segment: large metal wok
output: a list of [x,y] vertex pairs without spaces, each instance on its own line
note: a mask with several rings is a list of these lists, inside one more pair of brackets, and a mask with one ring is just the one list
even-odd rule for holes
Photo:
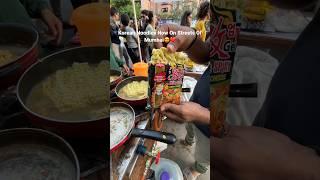
[[47,179],[58,180],[80,180],[80,169],[77,157],[71,146],[64,140],[60,137],[50,132],[38,129],[26,128],[20,128],[14,129],[0,131],[0,180],[43,180]]
[[[117,141],[112,142],[111,140],[110,145],[110,151],[113,152],[123,145],[130,137],[131,136],[135,137],[139,137],[151,139],[169,144],[174,144],[176,141],[176,136],[173,134],[169,133],[150,130],[147,130],[135,128],[135,114],[133,108],[129,105],[125,103],[114,102],[116,103],[110,103],[110,119],[114,118],[113,117],[113,113],[112,109],[115,108],[121,108],[125,110],[126,112],[131,114],[133,118],[131,119],[121,119],[124,121],[128,121],[122,123],[128,124],[128,128],[123,131],[125,132],[120,132],[119,129],[118,129],[112,133],[112,129],[110,132],[110,136],[116,136]],[[111,127],[113,126],[111,123]]]
[[17,57],[9,61],[4,64],[0,65],[0,90],[16,84],[23,73],[30,65],[36,62],[38,55],[38,34],[36,30],[30,27],[24,25],[18,24],[4,23],[0,23],[0,50],[8,50]]
[[121,83],[122,77],[123,79],[123,75],[122,71],[113,69],[110,69],[110,78],[111,76],[115,76],[119,77],[115,80],[111,82],[110,83],[110,89],[114,89],[117,85],[120,81]]
[[[47,77],[52,74],[61,69],[64,69],[71,66],[75,62],[87,62],[90,64],[97,64],[104,60],[109,60],[106,47],[78,47],[61,51],[48,56],[31,66],[23,75],[19,81],[17,89],[17,95],[20,102],[26,111],[29,118],[34,125],[57,133],[65,137],[80,138],[86,138],[91,137],[102,138],[107,136],[108,120],[109,114],[102,118],[98,119],[86,119],[78,120],[58,119],[51,117],[46,117],[38,113],[33,111],[26,105],[26,101],[33,87],[34,87]],[[106,93],[109,94],[109,87],[106,86]],[[108,76],[108,71],[106,68],[106,80]],[[106,99],[107,107],[109,103],[109,99]]]
[[135,81],[147,81],[148,83],[148,79],[147,77],[137,76],[132,76],[134,77],[129,77],[123,80],[116,86],[115,91],[116,94],[118,98],[122,101],[127,103],[132,106],[146,106],[147,104],[147,97],[142,99],[131,99],[124,97],[123,98],[120,94],[119,96],[119,91],[125,86]]

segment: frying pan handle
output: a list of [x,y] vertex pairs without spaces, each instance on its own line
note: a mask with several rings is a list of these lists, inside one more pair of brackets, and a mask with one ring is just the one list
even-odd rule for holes
[[176,141],[176,136],[174,134],[163,132],[148,130],[146,130],[134,128],[133,130],[132,128],[131,136],[135,137],[139,137],[146,138],[162,142],[168,144],[174,144]]

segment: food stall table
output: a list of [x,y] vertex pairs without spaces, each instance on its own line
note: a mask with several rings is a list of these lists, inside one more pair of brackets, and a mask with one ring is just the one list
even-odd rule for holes
[[[139,179],[143,176],[146,166],[146,162],[149,157],[145,156],[139,156],[136,163],[135,167],[134,167],[129,179],[125,179],[128,180],[141,180]],[[156,142],[153,140],[147,139],[146,141],[145,139],[144,146],[148,149],[146,150],[151,151],[154,143]]]
[[[136,168],[141,166],[141,162],[140,158],[141,156],[135,153],[137,148],[139,144],[144,143],[146,147],[150,140],[148,140],[141,138],[132,138],[127,142],[119,149],[112,153],[112,176],[113,180],[117,180],[136,179],[131,177],[139,177],[135,175],[133,175],[137,169]],[[138,122],[137,127],[143,129],[147,128],[150,119],[149,112],[145,111],[136,116],[136,122]]]

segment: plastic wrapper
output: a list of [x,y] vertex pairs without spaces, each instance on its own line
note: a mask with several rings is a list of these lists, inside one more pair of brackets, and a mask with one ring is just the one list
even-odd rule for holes
[[160,49],[156,49],[153,51],[152,60],[149,64],[149,83],[151,98],[151,106],[155,109],[159,108],[162,104],[169,103],[176,104],[180,104],[180,99],[182,91],[182,87],[184,74],[184,66],[183,62],[188,58],[181,53],[170,53],[172,54],[167,53],[165,48]]
[[220,137],[223,135],[225,128],[224,126],[226,117],[226,113],[228,102],[230,84],[232,69],[236,51],[237,41],[239,35],[240,29],[240,22],[239,17],[236,10],[226,9],[220,8],[212,4],[211,9],[213,16],[211,19],[210,28],[210,40],[211,48],[210,55],[211,77],[210,87],[211,95],[211,105],[210,109],[211,129],[213,136]]

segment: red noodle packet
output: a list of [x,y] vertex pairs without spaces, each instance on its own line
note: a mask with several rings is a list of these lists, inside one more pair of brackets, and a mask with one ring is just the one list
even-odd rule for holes
[[226,117],[226,113],[228,102],[230,82],[231,81],[232,69],[236,51],[238,37],[240,32],[240,23],[239,17],[236,10],[224,9],[217,7],[212,4],[211,7],[212,14],[210,28],[210,41],[211,49],[210,54],[211,76],[210,88],[211,94],[211,105],[210,110],[211,132],[213,136],[220,137],[224,134],[225,128],[224,126]]
[[171,66],[167,64],[164,64],[158,63],[154,65],[152,64],[149,65],[149,83],[151,96],[151,105],[154,109],[159,108],[162,104],[169,103],[176,104],[180,104],[180,99],[182,90],[182,86],[184,74],[184,66],[179,64],[174,65],[176,66]]

